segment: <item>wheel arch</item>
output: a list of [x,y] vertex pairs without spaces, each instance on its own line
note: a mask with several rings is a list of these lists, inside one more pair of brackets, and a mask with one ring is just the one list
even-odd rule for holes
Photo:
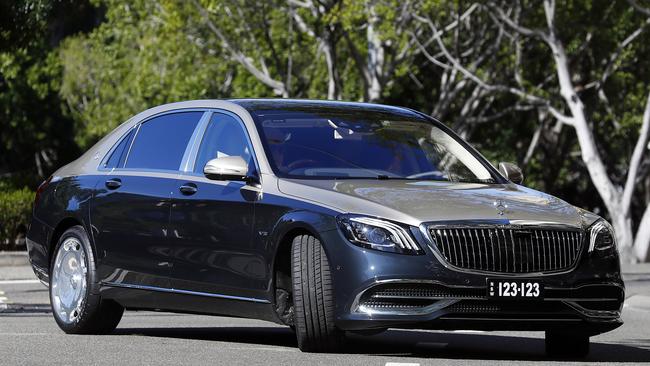
[[323,243],[320,232],[336,229],[336,219],[334,215],[307,211],[291,211],[284,215],[276,224],[269,239],[273,249],[272,265],[271,263],[272,276],[270,284],[270,293],[275,305],[275,292],[278,282],[278,272],[287,274],[291,274],[290,261],[291,246],[294,238],[301,235],[312,235],[322,243],[327,256],[327,245]]
[[68,216],[59,221],[53,230],[52,235],[49,241],[48,252],[48,264],[51,263],[57,243],[61,236],[70,228],[76,226],[81,226],[85,228],[83,224],[79,219],[72,217]]

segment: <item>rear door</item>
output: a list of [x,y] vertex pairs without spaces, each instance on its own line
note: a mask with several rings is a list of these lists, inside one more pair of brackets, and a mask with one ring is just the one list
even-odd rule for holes
[[99,182],[91,207],[91,221],[98,254],[98,272],[103,282],[120,286],[144,286],[168,288],[170,267],[169,256],[169,222],[171,202],[174,187],[189,143],[204,112],[200,111],[184,111],[164,114],[149,119],[137,126],[119,142],[107,161],[105,168],[110,169],[104,179]]

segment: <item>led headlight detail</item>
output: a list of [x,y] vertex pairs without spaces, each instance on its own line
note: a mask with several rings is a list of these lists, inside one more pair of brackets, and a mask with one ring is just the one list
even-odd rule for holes
[[616,245],[613,228],[607,221],[600,219],[588,229],[590,241],[589,246],[589,252],[593,252],[595,250],[600,251],[604,251],[615,247]]
[[392,252],[401,253],[417,254],[421,251],[420,247],[417,245],[406,228],[394,223],[376,218],[361,216],[342,215],[338,219],[340,225],[344,233],[349,240],[355,244],[373,249]]

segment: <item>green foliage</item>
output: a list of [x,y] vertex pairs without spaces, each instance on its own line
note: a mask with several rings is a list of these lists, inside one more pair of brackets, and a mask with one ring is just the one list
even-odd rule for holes
[[[59,87],[62,74],[59,59],[52,51],[68,33],[83,30],[95,10],[83,1],[61,0],[57,1],[35,0],[19,0],[0,3],[0,20],[2,24],[0,35],[0,131],[0,173],[22,174],[29,170],[31,175],[46,174],[63,161],[68,161],[79,152],[72,140],[72,121],[67,117],[59,96]],[[35,184],[39,179],[34,177],[31,184]],[[41,168],[31,170],[38,164]]]
[[[19,0],[0,3],[0,172],[32,187],[53,169],[69,161],[123,121],[148,108],[165,103],[191,99],[257,97],[329,98],[333,82],[334,98],[357,101],[369,100],[369,80],[374,74],[381,85],[378,102],[401,105],[432,114],[462,134],[493,162],[510,161],[522,164],[535,131],[544,124],[537,146],[526,161],[526,185],[552,193],[583,207],[604,213],[603,205],[593,187],[581,157],[575,133],[571,127],[555,128],[553,117],[539,117],[537,108],[516,110],[479,123],[461,116],[477,85],[435,64],[432,60],[446,61],[426,25],[415,16],[431,19],[439,30],[457,20],[458,15],[476,3],[446,0],[335,0],[329,1],[179,0],[89,0]],[[622,49],[600,91],[596,86],[621,42],[647,21],[626,2],[571,0],[557,3],[555,26],[570,59],[572,80],[585,107],[598,149],[615,184],[622,184],[638,133],[650,83],[650,32],[647,25],[637,39]],[[457,27],[444,33],[441,40],[457,58],[479,76],[499,85],[511,85],[551,101],[552,105],[568,114],[558,88],[549,47],[537,37],[523,38],[509,30],[501,33],[481,1],[476,10]],[[547,25],[542,4],[539,0],[499,1],[504,7],[521,3],[520,23],[532,29],[545,29]],[[488,92],[476,100],[487,116],[498,115],[523,101],[510,93]],[[495,54],[474,64],[476,56],[468,51],[484,42],[482,52],[499,43]],[[371,36],[376,34],[383,61],[371,70]],[[633,219],[636,223],[646,203],[634,202]],[[252,68],[285,89],[274,88],[253,73]],[[414,39],[424,42],[431,55],[424,54]],[[53,162],[38,171],[37,164],[45,165],[47,158]],[[644,185],[639,184],[639,196],[646,194]],[[446,96],[450,103],[439,109]],[[445,91],[446,84],[459,87]],[[328,61],[326,48],[333,50]]]
[[0,250],[9,249],[13,249],[20,240],[26,233],[31,215],[32,204],[34,197],[34,193],[28,188],[17,189],[12,187],[6,182],[0,181]]
[[66,39],[59,50],[64,78],[59,92],[66,100],[76,124],[76,141],[83,147],[87,147],[131,116],[147,108],[165,103],[190,99],[224,97],[221,89],[227,68],[218,49],[206,47],[204,38],[192,35],[193,24],[198,23],[197,15],[186,3],[171,1],[156,3],[144,0],[131,2],[127,5],[121,1],[106,1],[106,21],[89,34]]

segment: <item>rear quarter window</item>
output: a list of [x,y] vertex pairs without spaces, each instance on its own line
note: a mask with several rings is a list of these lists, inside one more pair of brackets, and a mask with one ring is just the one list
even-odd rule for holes
[[132,140],[135,133],[135,129],[131,129],[129,133],[123,137],[111,153],[110,157],[103,162],[102,168],[107,169],[119,168],[123,166],[127,151],[130,145]]
[[130,169],[178,170],[179,169],[186,147],[201,117],[204,112],[177,112],[153,118],[143,123],[140,127],[126,159],[125,168]]

